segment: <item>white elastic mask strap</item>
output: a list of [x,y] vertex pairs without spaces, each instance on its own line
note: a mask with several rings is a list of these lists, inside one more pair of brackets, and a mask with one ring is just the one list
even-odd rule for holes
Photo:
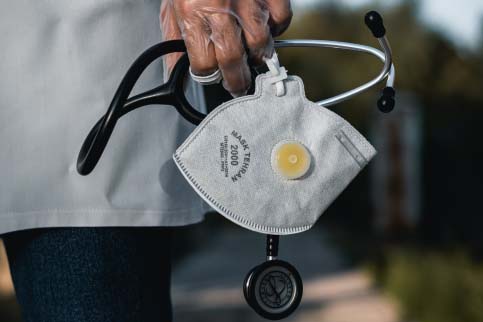
[[283,96],[285,93],[285,89],[284,80],[287,79],[287,70],[283,67],[281,67],[277,55],[274,51],[272,58],[264,58],[264,60],[269,69],[272,76],[269,81],[271,84],[275,84],[276,88],[276,96]]

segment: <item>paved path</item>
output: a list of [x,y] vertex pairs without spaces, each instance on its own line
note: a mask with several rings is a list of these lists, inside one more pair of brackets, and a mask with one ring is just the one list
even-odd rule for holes
[[[223,231],[213,238],[205,247],[178,264],[173,273],[173,298],[176,322],[223,322],[248,322],[265,321],[250,309],[245,302],[241,288],[245,274],[250,268],[264,260],[265,242],[264,236],[234,227]],[[398,322],[397,309],[391,301],[374,290],[368,277],[359,270],[348,268],[340,255],[330,247],[322,231],[314,229],[308,232],[291,236],[282,237],[280,243],[280,258],[291,262],[299,271],[304,281],[304,294],[301,305],[295,313],[284,321],[291,322]]]

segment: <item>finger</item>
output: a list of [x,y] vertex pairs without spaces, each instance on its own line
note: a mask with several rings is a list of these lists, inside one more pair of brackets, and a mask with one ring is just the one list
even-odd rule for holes
[[[181,32],[177,23],[175,12],[171,1],[163,1],[161,5],[160,12],[160,25],[162,33],[162,37],[163,41],[171,40],[182,39]],[[168,76],[171,73],[172,69],[179,59],[184,53],[173,53],[166,55],[165,60],[167,72]]]
[[271,25],[271,31],[273,36],[277,36],[283,33],[287,29],[290,24],[293,14],[290,2],[290,0],[266,0],[267,7],[270,13],[269,22],[270,27]]
[[271,57],[273,53],[273,41],[268,23],[269,17],[269,12],[267,6],[263,3],[256,0],[250,4],[246,2],[237,2],[237,10],[239,17],[239,23],[243,30],[243,35],[245,39],[246,45],[248,47],[250,56],[256,64],[263,64],[263,57]]
[[213,43],[210,39],[210,30],[206,20],[201,15],[193,14],[191,4],[187,1],[176,2],[175,10],[178,17],[183,17],[178,23],[186,46],[190,62],[191,70],[193,74],[202,76],[211,74],[217,70],[217,60],[215,55],[215,51]]
[[250,71],[247,62],[247,57],[241,36],[242,31],[238,25],[234,16],[224,13],[213,14],[209,17],[209,21],[212,32],[211,38],[215,48],[215,53],[218,64],[224,79],[223,84],[225,88],[234,96],[245,95],[250,86]]

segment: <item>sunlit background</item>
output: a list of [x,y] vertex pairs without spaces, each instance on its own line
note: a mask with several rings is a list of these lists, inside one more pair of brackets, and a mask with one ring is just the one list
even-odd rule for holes
[[[397,74],[397,107],[391,114],[382,114],[375,108],[382,86],[332,108],[361,131],[378,150],[377,156],[321,218],[315,228],[306,233],[281,238],[280,256],[298,268],[306,285],[301,307],[287,320],[303,322],[410,322],[483,322],[483,213],[481,206],[483,173],[483,0],[444,0],[398,1],[340,0],[336,1],[294,0],[294,21],[283,38],[307,38],[346,41],[378,46],[363,22],[365,11],[376,9],[382,13],[393,51]],[[264,260],[264,237],[237,227],[212,213],[204,224],[177,230],[173,279],[173,297],[176,321],[263,321],[244,302],[241,287],[245,272]],[[281,61],[291,73],[304,78],[308,97],[315,100],[334,95],[358,85],[377,75],[381,65],[377,60],[363,54],[326,49],[280,49]],[[9,276],[4,250],[0,254],[0,322],[21,321]]]

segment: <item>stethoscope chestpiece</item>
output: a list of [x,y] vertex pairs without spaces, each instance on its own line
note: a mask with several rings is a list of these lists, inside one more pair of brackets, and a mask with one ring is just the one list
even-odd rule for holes
[[267,319],[274,320],[279,320],[287,317],[295,311],[301,302],[303,291],[303,284],[300,275],[294,266],[285,261],[277,259],[278,245],[278,240],[279,236],[271,235],[267,235],[267,261],[251,269],[244,280],[243,287],[244,296],[249,306],[257,312],[261,316]]

